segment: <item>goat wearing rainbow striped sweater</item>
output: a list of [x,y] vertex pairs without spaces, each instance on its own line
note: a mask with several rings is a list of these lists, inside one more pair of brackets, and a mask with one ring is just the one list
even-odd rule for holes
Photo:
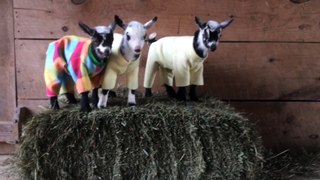
[[60,94],[65,94],[69,102],[73,104],[77,103],[74,94],[74,85],[77,91],[81,96],[80,103],[80,111],[87,112],[91,111],[88,95],[89,91],[93,90],[93,98],[92,96],[94,106],[97,106],[98,100],[99,100],[97,90],[101,83],[101,78],[106,65],[107,60],[111,54],[113,39],[113,34],[116,24],[114,23],[108,26],[99,26],[92,28],[79,21],[79,25],[83,31],[90,35],[91,39],[82,37],[72,36],[65,36],[55,41],[50,43],[47,50],[45,67],[44,71],[44,75],[46,86],[46,93],[49,98],[50,96],[50,104],[52,109],[60,109],[57,97]]

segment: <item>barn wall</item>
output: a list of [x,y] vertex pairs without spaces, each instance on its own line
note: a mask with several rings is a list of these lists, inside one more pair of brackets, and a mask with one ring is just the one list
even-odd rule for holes
[[[34,112],[40,111],[42,106],[48,106],[48,101],[45,92],[43,76],[43,70],[46,48],[49,42],[67,34],[85,35],[78,27],[77,22],[81,20],[93,26],[110,23],[116,13],[126,22],[134,19],[144,22],[158,15],[158,22],[149,32],[156,31],[159,37],[170,35],[192,35],[196,29],[194,18],[195,14],[205,20],[212,19],[222,21],[232,15],[236,16],[234,23],[224,31],[221,44],[216,52],[210,54],[205,63],[205,85],[200,88],[200,94],[213,96],[231,103],[235,107],[246,114],[252,121],[256,122],[264,141],[265,145],[278,149],[303,147],[308,148],[320,148],[320,141],[318,132],[320,120],[318,114],[320,107],[318,100],[320,96],[320,43],[320,1],[316,0],[303,1],[283,0],[243,0],[239,1],[229,0],[177,0],[173,1],[167,0],[134,0],[130,1],[120,0],[115,1],[107,0],[88,0],[82,5],[73,5],[70,0],[14,0],[13,8],[14,26],[7,34],[13,33],[14,39],[17,98],[13,97],[7,97],[13,102],[17,101],[17,107],[26,106]],[[141,67],[139,92],[143,90],[142,85],[143,73],[147,48],[145,48]],[[118,86],[124,86],[125,81],[121,79]],[[161,86],[157,83],[157,89],[162,90]],[[121,32],[119,27],[116,32]],[[6,103],[1,102],[1,106]]]
[[0,3],[0,17],[2,17],[0,23],[0,36],[1,40],[0,47],[0,71],[2,76],[0,79],[0,86],[1,84],[0,93],[0,153],[7,153],[11,152],[15,150],[15,144],[18,139],[17,126],[17,122],[15,116],[16,106],[15,71],[14,48],[13,11],[13,2],[10,0],[2,0]]

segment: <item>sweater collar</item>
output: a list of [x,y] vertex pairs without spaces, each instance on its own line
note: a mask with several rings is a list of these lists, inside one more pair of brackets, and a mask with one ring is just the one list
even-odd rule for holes
[[89,57],[93,64],[95,64],[97,66],[105,66],[106,64],[106,58],[104,61],[100,61],[96,58],[92,52],[93,48],[92,50],[92,43],[90,43],[89,47],[89,51],[88,55],[89,53]]

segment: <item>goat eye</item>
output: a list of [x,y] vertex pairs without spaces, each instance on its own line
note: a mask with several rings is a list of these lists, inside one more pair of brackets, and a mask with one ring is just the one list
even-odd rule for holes
[[128,41],[129,41],[131,37],[129,36],[131,35],[126,34],[126,37]]

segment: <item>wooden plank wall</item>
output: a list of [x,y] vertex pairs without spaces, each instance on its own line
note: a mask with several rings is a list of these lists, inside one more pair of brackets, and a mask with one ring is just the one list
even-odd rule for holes
[[0,93],[0,154],[9,153],[15,150],[15,145],[11,145],[16,143],[18,134],[17,133],[17,123],[15,117],[16,106],[15,71],[14,49],[13,10],[13,2],[10,0],[2,0],[0,3],[0,17],[2,17],[0,23],[0,37],[2,41],[0,44],[0,71],[2,76],[0,79],[0,86],[1,84]]
[[[43,78],[43,70],[46,47],[50,41],[68,34],[85,35],[78,27],[77,22],[81,20],[93,26],[110,23],[114,15],[118,14],[126,22],[134,19],[144,22],[158,15],[158,22],[149,32],[156,31],[159,37],[170,35],[192,35],[197,27],[194,22],[194,15],[200,16],[204,21],[212,19],[222,21],[232,15],[236,16],[234,23],[224,31],[221,44],[216,52],[210,54],[205,63],[205,86],[201,87],[200,94],[213,96],[226,101],[244,113],[257,124],[265,145],[279,150],[287,148],[298,148],[319,149],[320,145],[319,131],[320,125],[320,105],[319,101],[320,95],[320,1],[316,0],[299,1],[287,0],[243,0],[239,1],[229,0],[177,0],[173,1],[165,0],[129,0],[87,0],[84,4],[78,5],[71,4],[71,0],[14,0],[14,29],[17,81],[17,100],[18,106],[25,106],[36,112],[40,110],[39,106],[46,106],[48,102],[45,96],[45,90]],[[146,47],[141,65],[140,80],[142,80],[147,49]],[[119,82],[120,86],[124,84],[123,80]],[[138,91],[142,91],[142,82]],[[162,89],[158,83],[156,89]],[[121,32],[119,27],[116,32]]]

